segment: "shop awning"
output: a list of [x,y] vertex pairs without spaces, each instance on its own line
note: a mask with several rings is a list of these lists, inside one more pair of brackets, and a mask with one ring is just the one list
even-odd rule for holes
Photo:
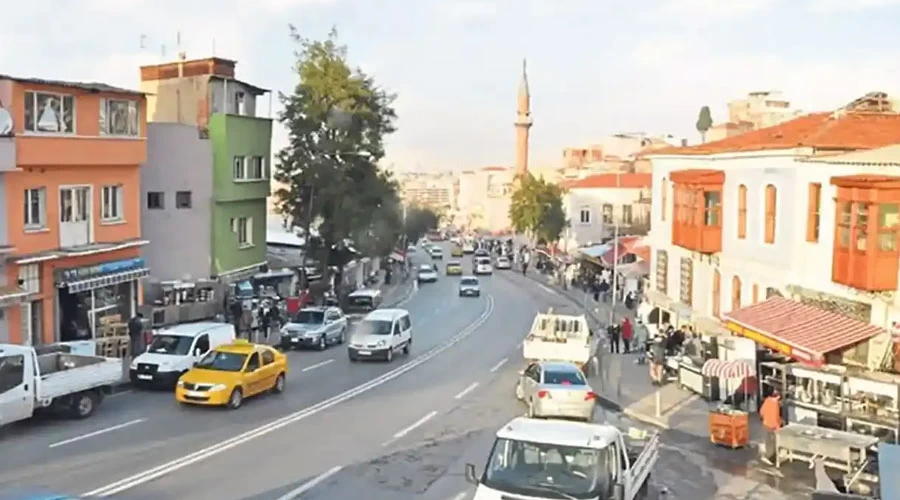
[[772,297],[763,302],[724,314],[725,325],[731,332],[750,339],[765,347],[811,364],[818,365],[823,363],[826,354],[845,349],[883,333],[883,329],[845,316],[781,297]]
[[139,268],[118,273],[114,273],[90,278],[83,280],[69,282],[65,283],[70,293],[77,293],[103,287],[115,285],[132,281],[149,275],[149,268]]

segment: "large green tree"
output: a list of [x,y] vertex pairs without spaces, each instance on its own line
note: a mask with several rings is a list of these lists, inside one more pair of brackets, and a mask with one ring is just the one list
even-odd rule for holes
[[415,242],[430,231],[437,229],[440,223],[440,214],[432,208],[413,205],[407,208],[404,227],[404,233],[409,242]]
[[509,212],[509,216],[513,227],[517,232],[527,234],[538,243],[553,243],[559,240],[567,224],[565,212],[562,205],[563,191],[558,185],[546,181],[542,178],[536,178],[529,173],[519,178],[515,190],[512,195]]
[[280,99],[284,107],[278,118],[288,131],[288,144],[277,154],[275,179],[287,186],[276,192],[279,208],[296,226],[312,223],[320,235],[318,257],[327,266],[342,268],[351,255],[344,250],[347,239],[371,250],[380,250],[391,245],[402,228],[396,184],[388,173],[379,170],[377,164],[384,156],[384,137],[395,131],[394,95],[379,87],[369,75],[349,65],[347,47],[339,42],[337,31],[333,29],[325,40],[312,40],[301,36],[292,25],[289,33],[297,48],[295,52],[297,84],[290,95],[281,94]]

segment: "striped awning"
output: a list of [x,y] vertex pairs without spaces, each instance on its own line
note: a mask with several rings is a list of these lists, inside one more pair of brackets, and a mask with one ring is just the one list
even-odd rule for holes
[[114,273],[90,278],[82,280],[65,283],[70,293],[77,293],[99,288],[133,281],[137,279],[145,277],[149,275],[149,268],[139,268],[118,273]]
[[738,360],[726,361],[715,359],[710,359],[705,362],[701,369],[702,376],[727,379],[736,379],[741,380],[745,378],[755,376],[756,371],[752,363],[746,360]]

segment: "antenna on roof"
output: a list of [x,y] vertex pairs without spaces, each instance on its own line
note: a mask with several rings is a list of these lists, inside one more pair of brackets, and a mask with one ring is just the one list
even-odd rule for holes
[[178,49],[181,49],[182,43],[182,36],[180,31],[177,31],[176,34],[176,45]]
[[166,46],[167,45],[163,44],[161,46],[161,54],[162,58],[165,58],[166,56]]
[[147,39],[148,38],[146,34],[141,34],[140,37],[140,48],[142,49],[146,49]]

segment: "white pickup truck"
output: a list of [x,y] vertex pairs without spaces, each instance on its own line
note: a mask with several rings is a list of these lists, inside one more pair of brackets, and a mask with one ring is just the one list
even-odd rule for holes
[[592,360],[595,349],[595,339],[591,333],[586,317],[581,315],[554,314],[552,308],[546,313],[538,313],[526,338],[523,343],[523,357],[528,361],[560,361],[574,363],[583,369]]
[[649,494],[649,477],[659,455],[659,433],[645,434],[633,439],[614,426],[558,420],[544,420],[518,417],[502,427],[498,432],[483,473],[478,477],[475,465],[467,463],[465,472],[467,480],[476,485],[474,500],[500,500],[504,499],[539,500],[564,499],[602,500],[634,500],[646,498]]
[[33,347],[0,343],[0,426],[30,418],[37,409],[61,410],[75,418],[85,418],[91,415],[114,385],[122,381],[124,372],[121,360],[94,356],[75,355],[64,352],[48,352],[40,355]]

